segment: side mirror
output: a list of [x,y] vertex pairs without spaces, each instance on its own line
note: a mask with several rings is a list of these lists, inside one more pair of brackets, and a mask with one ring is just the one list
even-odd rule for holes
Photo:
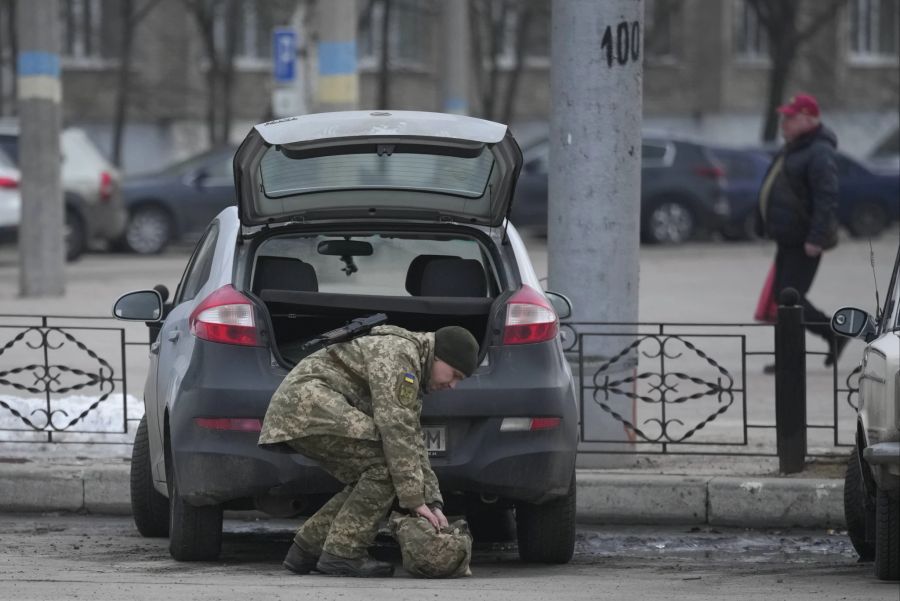
[[850,307],[844,307],[835,312],[831,320],[831,328],[835,333],[852,338],[863,338],[868,342],[873,338],[876,332],[875,324],[873,319],[869,314],[862,310]]
[[163,302],[160,293],[156,290],[142,290],[122,295],[115,303],[113,309],[113,316],[118,319],[130,321],[155,322],[161,321],[163,312]]
[[572,305],[570,300],[565,296],[556,292],[545,291],[545,294],[556,312],[561,321],[570,317],[572,313]]
[[204,187],[208,178],[209,178],[209,174],[206,169],[200,168],[190,174],[189,178],[190,184],[199,189]]

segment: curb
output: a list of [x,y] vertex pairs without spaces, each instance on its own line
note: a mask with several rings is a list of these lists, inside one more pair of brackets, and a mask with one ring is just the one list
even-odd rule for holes
[[[578,521],[585,523],[660,525],[703,525],[757,528],[841,528],[845,526],[843,511],[843,481],[838,479],[755,477],[724,477],[630,473],[608,473],[596,470],[577,470],[577,512]],[[97,467],[49,466],[29,463],[16,465],[0,464],[0,512],[84,512],[94,514],[127,515],[131,513],[128,464]]]

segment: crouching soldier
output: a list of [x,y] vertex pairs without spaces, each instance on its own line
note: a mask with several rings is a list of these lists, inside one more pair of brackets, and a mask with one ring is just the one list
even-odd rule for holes
[[419,420],[423,393],[452,388],[476,369],[479,345],[469,331],[457,326],[444,327],[433,333],[414,333],[392,325],[373,328],[370,334],[317,351],[297,364],[275,392],[266,413],[259,441],[260,445],[287,443],[298,452],[314,460],[346,486],[301,526],[282,565],[300,575],[315,570],[326,574],[365,577],[393,575],[393,565],[370,558],[366,550],[374,541],[378,527],[397,498],[401,507],[428,520],[435,529],[448,526],[437,481],[431,468]]

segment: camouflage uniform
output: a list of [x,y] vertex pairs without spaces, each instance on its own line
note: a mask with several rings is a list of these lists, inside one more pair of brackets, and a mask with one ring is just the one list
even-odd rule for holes
[[419,420],[422,406],[421,396],[428,380],[434,356],[434,333],[412,333],[394,325],[373,328],[369,335],[320,350],[298,363],[275,392],[266,414],[259,441],[262,445],[286,442],[299,452],[317,461],[346,486],[301,526],[294,541],[306,551],[317,554],[324,550],[339,557],[353,558],[362,556],[375,537],[379,521],[386,515],[396,495],[402,508],[411,509],[424,504],[443,504],[437,480],[430,466]]

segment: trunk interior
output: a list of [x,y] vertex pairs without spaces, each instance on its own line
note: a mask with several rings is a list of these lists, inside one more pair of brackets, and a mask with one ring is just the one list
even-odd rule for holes
[[486,349],[495,315],[501,321],[502,300],[508,295],[500,287],[491,254],[485,244],[474,237],[460,234],[413,232],[293,234],[274,236],[262,242],[255,253],[251,290],[260,300],[269,314],[276,345],[286,363],[294,364],[309,352],[303,345],[317,336],[345,325],[353,319],[384,313],[388,323],[414,331],[433,331],[449,324],[467,328]]
[[451,299],[431,297],[398,297],[302,292],[264,289],[258,294],[268,310],[279,352],[288,363],[294,364],[307,354],[301,347],[305,342],[325,332],[343,326],[352,319],[369,316],[375,313],[385,313],[388,319],[387,323],[415,331],[433,331],[446,325],[457,325],[466,328],[479,340],[486,339],[494,298],[459,298]]

